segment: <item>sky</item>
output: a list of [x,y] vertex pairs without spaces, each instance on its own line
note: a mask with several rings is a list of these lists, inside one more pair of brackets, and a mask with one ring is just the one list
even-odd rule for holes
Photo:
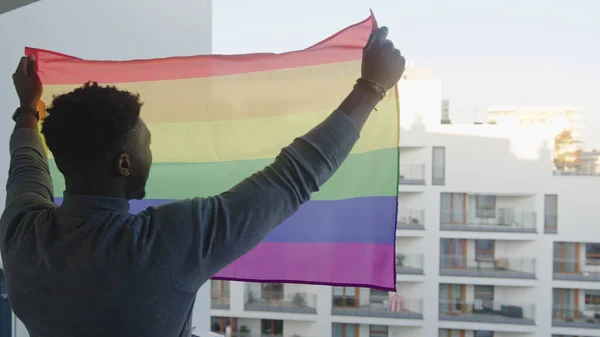
[[242,1],[238,0],[219,0],[214,2],[213,25],[213,53],[244,53],[262,51],[282,52],[306,47],[351,24],[366,18],[372,8],[380,24],[390,27],[390,37],[409,61],[432,66],[435,77],[442,80],[443,96],[451,100],[451,117],[454,123],[469,123],[486,119],[488,105],[580,105],[585,107],[582,137],[584,147],[600,147],[600,22],[597,18],[600,8],[600,0],[515,0],[493,1],[469,0],[431,0],[413,1],[391,0],[307,0],[299,1],[265,0]]
[[203,41],[212,35],[214,53],[280,52],[304,48],[351,24],[366,18],[372,8],[380,24],[390,27],[390,37],[410,62],[432,66],[435,77],[442,80],[443,96],[451,101],[451,117],[454,123],[469,123],[486,119],[488,105],[581,105],[585,107],[582,135],[584,147],[600,147],[600,104],[597,98],[600,84],[600,22],[596,18],[600,10],[600,0],[511,0],[497,1],[465,0],[427,0],[413,1],[391,0],[251,0],[213,0],[212,27],[206,18],[209,13],[201,0],[87,0],[45,0],[0,16],[0,44],[4,47],[0,56],[0,107],[10,109],[16,102],[9,77],[24,45],[30,45],[57,50],[86,58],[105,59],[126,59],[198,54],[206,52]]

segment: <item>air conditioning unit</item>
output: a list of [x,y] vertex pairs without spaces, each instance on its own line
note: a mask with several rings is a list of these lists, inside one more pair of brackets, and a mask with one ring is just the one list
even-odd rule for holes
[[510,225],[514,223],[514,209],[510,208],[498,208],[498,224],[501,225]]

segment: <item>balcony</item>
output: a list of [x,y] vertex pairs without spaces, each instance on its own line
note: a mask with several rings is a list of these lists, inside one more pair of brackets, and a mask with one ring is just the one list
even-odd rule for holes
[[476,212],[451,212],[441,211],[441,229],[451,231],[473,231],[496,232],[536,233],[536,212],[518,211],[511,208],[499,208],[492,212],[495,214],[488,214],[484,217],[480,214],[476,214]]
[[566,306],[558,307],[557,306],[553,308],[553,316],[552,325],[555,327],[580,328],[600,329],[600,314],[591,311],[587,311],[573,307]]
[[417,319],[423,319],[423,303],[422,299],[405,299],[407,298],[397,297],[390,297],[389,300],[385,300],[381,303],[374,303],[352,307],[348,306],[344,307],[336,307],[334,298],[334,306],[332,309],[332,315],[369,317],[388,318]]
[[424,271],[424,258],[423,254],[407,255],[400,253],[396,255],[396,274],[419,275],[423,275]]
[[288,294],[284,294],[280,292],[276,293],[264,293],[259,297],[255,297],[251,291],[246,292],[246,299],[244,309],[248,311],[284,312],[289,313],[316,314],[316,308],[317,298],[315,294],[311,294],[298,292]]
[[472,302],[468,302],[457,300],[440,299],[439,304],[439,320],[452,321],[500,324],[535,325],[535,305],[531,304],[525,305],[517,305],[513,303],[503,303],[494,301],[482,300],[476,300]]
[[399,170],[399,183],[405,185],[425,185],[425,165],[400,165]]
[[413,229],[421,230],[425,229],[424,223],[425,211],[424,209],[398,209],[398,214],[397,229],[406,229],[415,230]]
[[230,298],[228,297],[214,296],[215,295],[211,296],[211,309],[215,309],[228,310],[230,309]]
[[481,258],[467,258],[463,256],[449,255],[442,255],[440,258],[440,275],[445,276],[487,277],[500,278],[535,279],[535,273],[536,263],[535,259],[529,258],[503,258],[499,257]]
[[555,259],[553,265],[553,279],[557,280],[572,281],[600,281],[600,265],[591,263],[586,264],[586,262],[582,259]]

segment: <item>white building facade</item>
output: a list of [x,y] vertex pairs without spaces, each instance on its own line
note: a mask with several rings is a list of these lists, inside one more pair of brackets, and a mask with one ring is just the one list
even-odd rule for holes
[[552,148],[556,130],[552,126],[529,125],[441,125],[440,120],[441,83],[436,80],[407,81],[400,81],[401,108],[400,175],[397,241],[397,294],[366,289],[285,284],[267,284],[213,281],[211,287],[211,327],[214,331],[234,336],[333,337],[443,337],[600,336],[600,282],[600,255],[600,227],[596,221],[597,198],[600,194],[600,178],[589,176],[554,176],[552,170]]

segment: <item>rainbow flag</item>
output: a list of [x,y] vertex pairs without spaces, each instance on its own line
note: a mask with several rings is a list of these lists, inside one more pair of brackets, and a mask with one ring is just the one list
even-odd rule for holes
[[[143,101],[142,116],[152,133],[153,164],[147,188],[147,199],[131,202],[132,213],[177,199],[216,195],[229,189],[246,177],[268,165],[281,149],[322,121],[342,102],[360,75],[362,50],[376,22],[372,14],[368,19],[347,28],[308,49],[281,54],[213,55],[125,61],[91,61],[45,50],[26,48],[26,54],[37,56],[40,76],[44,85],[44,102],[50,102],[53,96],[68,92],[88,81],[114,85],[140,94]],[[372,287],[395,290],[395,228],[397,211],[399,116],[397,92],[391,91],[378,106],[362,131],[361,138],[339,171],[294,215],[269,234],[256,248],[219,272],[214,279],[269,282],[285,282]],[[62,196],[65,187],[63,178],[49,155],[56,196]]]

